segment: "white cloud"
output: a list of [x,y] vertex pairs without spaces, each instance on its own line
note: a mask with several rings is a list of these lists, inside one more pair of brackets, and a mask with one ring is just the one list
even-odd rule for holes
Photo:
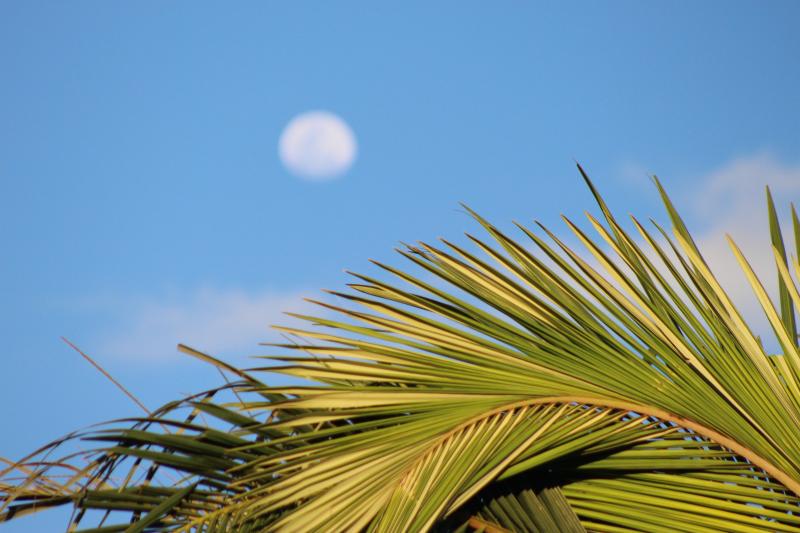
[[800,200],[800,165],[783,162],[770,153],[759,153],[729,161],[718,168],[697,177],[688,191],[683,191],[682,197],[690,197],[689,206],[705,226],[699,231],[692,231],[698,246],[722,285],[728,292],[737,306],[758,333],[765,334],[769,327],[753,292],[726,241],[725,234],[729,234],[739,246],[771,296],[776,297],[776,275],[770,240],[766,205],[765,186],[769,184],[782,222],[784,241],[791,253],[794,249],[788,209],[789,202]]
[[289,171],[302,178],[318,181],[334,178],[344,174],[351,166],[355,160],[357,148],[355,136],[349,126],[340,117],[325,111],[309,111],[293,118],[285,128],[279,140],[279,154],[282,161]]
[[[794,164],[781,160],[769,152],[761,152],[733,159],[707,172],[699,173],[689,180],[682,180],[681,186],[666,179],[661,179],[678,210],[684,218],[695,241],[715,276],[753,331],[764,338],[769,349],[776,349],[776,345],[768,340],[773,337],[771,328],[755,295],[726,239],[726,233],[732,237],[743,253],[777,307],[777,277],[771,245],[767,212],[765,187],[769,184],[782,226],[784,242],[790,255],[795,253],[793,233],[788,204],[800,200],[800,163]],[[639,187],[651,173],[637,163],[627,162],[620,166],[619,176],[630,187]],[[641,247],[656,265],[661,263],[643,239],[638,239]],[[603,272],[603,268],[586,251],[583,255],[592,266]],[[666,251],[670,249],[654,230],[651,234]],[[669,217],[658,216],[659,221],[669,228]],[[618,261],[618,267],[629,273],[627,268]],[[661,273],[670,278],[665,268]],[[639,235],[631,226],[632,235]]]
[[230,361],[259,353],[259,342],[281,340],[280,333],[270,328],[270,325],[296,323],[283,312],[290,311],[319,315],[322,309],[303,301],[303,297],[311,292],[295,291],[280,292],[272,291],[249,292],[237,289],[227,290],[203,288],[191,292],[175,293],[157,298],[128,302],[123,315],[116,318],[115,324],[99,339],[97,352],[106,356],[136,361],[169,361],[179,357],[175,345],[182,343]]
[[624,160],[619,166],[616,173],[619,181],[627,186],[634,186],[642,189],[651,187],[651,177],[653,173],[650,169],[633,160]]
[[[321,314],[324,310],[302,301],[303,296],[316,295],[316,291],[249,291],[203,288],[188,292],[179,292],[143,300],[128,301],[122,306],[120,300],[92,303],[91,308],[107,310],[112,316],[112,325],[96,345],[95,353],[137,361],[178,358],[175,345],[180,342],[228,359],[259,353],[258,342],[281,340],[280,334],[269,328],[270,324],[290,324],[293,320],[282,311]],[[788,203],[800,199],[800,166],[786,163],[769,154],[763,153],[733,160],[695,178],[690,189],[682,191],[673,186],[669,188],[681,211],[687,214],[693,210],[701,226],[689,224],[702,252],[720,281],[756,332],[763,334],[769,331],[761,309],[725,240],[726,232],[732,235],[764,282],[770,294],[775,295],[775,276],[765,206],[764,185],[769,184],[783,219],[787,223]],[[784,224],[784,240],[792,246],[790,224]]]

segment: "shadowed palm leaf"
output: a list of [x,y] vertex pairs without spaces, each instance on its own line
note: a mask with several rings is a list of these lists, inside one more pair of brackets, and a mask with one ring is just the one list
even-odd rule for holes
[[[0,519],[57,505],[72,504],[76,529],[96,517],[99,531],[533,531],[793,531],[800,528],[800,368],[795,315],[800,296],[790,270],[800,275],[800,265],[786,251],[771,196],[768,211],[779,282],[779,307],[775,307],[735,244],[731,245],[772,326],[778,354],[768,353],[716,280],[664,191],[658,185],[672,222],[672,235],[654,223],[652,231],[633,219],[634,236],[617,222],[587,178],[604,220],[588,219],[600,238],[593,240],[569,219],[563,219],[585,251],[578,252],[543,226],[538,233],[519,224],[523,240],[514,240],[470,210],[491,239],[470,238],[471,250],[449,242],[409,246],[400,251],[422,274],[378,264],[394,281],[359,275],[348,293],[332,293],[346,305],[318,302],[326,311],[319,317],[299,316],[315,326],[308,329],[279,328],[300,341],[281,345],[272,365],[244,372],[187,348],[183,349],[237,376],[238,382],[167,406],[146,418],[115,423],[53,444],[2,472]],[[85,452],[50,463],[47,457],[62,444],[80,438],[100,445],[84,464]],[[279,372],[317,384],[278,388],[265,386],[257,377],[264,371]],[[800,224],[793,210],[795,240],[800,253]]]

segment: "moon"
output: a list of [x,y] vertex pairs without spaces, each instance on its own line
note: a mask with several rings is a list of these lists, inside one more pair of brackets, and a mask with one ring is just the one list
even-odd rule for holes
[[290,172],[298,177],[312,181],[325,181],[339,177],[346,173],[355,161],[357,150],[357,142],[353,132],[346,122],[336,115],[327,111],[308,111],[295,116],[286,126],[280,136],[278,150],[281,161]]

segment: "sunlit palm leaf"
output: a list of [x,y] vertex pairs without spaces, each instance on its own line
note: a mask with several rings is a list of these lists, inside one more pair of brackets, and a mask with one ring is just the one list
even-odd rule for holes
[[[717,281],[662,188],[658,185],[674,227],[673,236],[656,224],[651,232],[633,218],[634,237],[623,229],[587,178],[605,222],[589,217],[596,241],[569,219],[564,220],[583,252],[540,225],[544,236],[518,223],[525,240],[514,240],[470,210],[492,241],[468,236],[477,252],[451,242],[410,246],[399,252],[423,272],[419,275],[378,263],[397,283],[359,274],[349,293],[333,293],[344,305],[318,301],[327,311],[323,317],[300,316],[317,326],[309,329],[281,328],[299,341],[279,347],[297,354],[272,356],[281,366],[263,369],[317,382],[319,386],[269,388],[249,374],[196,352],[192,353],[238,376],[237,397],[220,401],[216,392],[171,405],[130,428],[120,426],[80,435],[105,447],[67,483],[58,483],[36,464],[15,468],[27,481],[3,484],[5,517],[44,506],[73,502],[80,523],[86,510],[127,511],[128,524],[106,527],[209,531],[318,530],[420,531],[436,528],[495,531],[697,531],[791,531],[800,525],[800,363],[795,314],[800,298],[791,270],[800,275],[798,261],[787,254],[772,199],[768,196],[770,230],[779,278],[777,309],[736,245],[732,249],[768,318],[782,353],[769,354]],[[800,252],[800,224],[792,210],[796,247]],[[184,419],[176,418],[179,407],[190,411]],[[171,481],[159,473],[173,471]]]

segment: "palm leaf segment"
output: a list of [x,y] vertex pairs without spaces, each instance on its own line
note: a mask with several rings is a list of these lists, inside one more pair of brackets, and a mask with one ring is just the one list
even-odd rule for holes
[[[433,529],[467,531],[794,531],[800,527],[800,363],[794,310],[800,296],[789,269],[800,275],[800,264],[786,252],[771,197],[767,201],[781,304],[777,310],[735,244],[731,247],[771,323],[780,354],[768,353],[718,283],[660,185],[656,182],[672,221],[673,235],[654,223],[652,232],[633,218],[634,235],[624,231],[586,177],[600,207],[603,222],[588,216],[599,237],[596,241],[565,217],[567,227],[588,252],[579,253],[543,226],[539,233],[519,224],[525,240],[517,242],[470,210],[492,240],[469,237],[478,252],[447,242],[410,246],[399,252],[421,270],[420,276],[379,263],[395,282],[359,275],[348,293],[334,293],[349,305],[317,302],[330,311],[324,318],[300,316],[317,326],[309,330],[280,328],[303,342],[281,346],[296,353],[273,357],[283,366],[263,368],[319,383],[313,386],[270,388],[245,372],[192,352],[239,375],[235,401],[218,401],[214,393],[173,404],[132,428],[89,433],[85,438],[113,443],[68,482],[56,484],[36,463],[16,465],[26,481],[5,485],[5,516],[68,502],[77,507],[76,524],[88,508],[99,510],[128,512],[128,525],[106,526],[102,531],[158,529],[216,531],[423,531]],[[158,470],[173,470],[184,476],[171,483],[156,481]],[[111,473],[127,472],[122,483],[111,486]],[[188,419],[176,419],[178,407],[190,407]],[[797,248],[800,253],[800,225],[793,211]],[[218,422],[197,424],[198,412]],[[132,472],[146,468],[143,480]]]

